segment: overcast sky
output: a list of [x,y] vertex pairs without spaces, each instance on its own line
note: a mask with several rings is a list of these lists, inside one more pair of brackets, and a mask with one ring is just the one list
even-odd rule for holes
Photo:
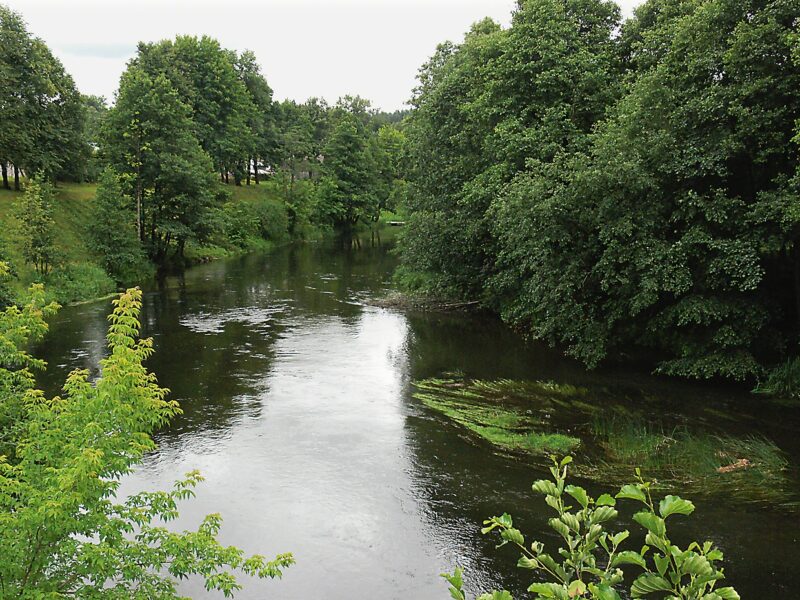
[[[137,41],[155,41],[180,34],[209,35],[218,39],[225,48],[254,51],[277,99],[291,98],[300,101],[318,95],[332,102],[344,94],[358,94],[371,100],[376,107],[388,110],[402,108],[413,88],[417,69],[433,52],[437,44],[446,40],[459,41],[471,24],[487,15],[507,26],[515,0],[174,0],[170,2],[145,0],[0,0],[22,14],[33,34],[45,40],[75,79],[81,92],[112,98],[126,62],[133,56]],[[623,12],[627,15],[640,0],[622,0]]]

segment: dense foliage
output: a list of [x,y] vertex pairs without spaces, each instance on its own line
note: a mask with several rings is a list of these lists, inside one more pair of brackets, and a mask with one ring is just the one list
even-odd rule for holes
[[410,227],[404,241],[404,281],[422,282],[430,291],[481,300],[533,337],[561,346],[590,366],[644,347],[663,373],[701,378],[720,376],[736,379],[759,377],[768,366],[796,352],[800,315],[800,270],[797,251],[798,141],[800,66],[797,52],[798,4],[791,0],[676,0],[643,3],[632,18],[620,25],[616,5],[598,0],[527,0],[519,2],[508,30],[486,21],[474,26],[461,45],[444,44],[422,69],[408,132],[411,169]]
[[9,188],[9,167],[13,170],[15,189],[20,190],[20,173],[44,173],[51,177],[62,176],[81,169],[89,154],[89,149],[83,134],[85,111],[84,101],[71,78],[43,41],[30,35],[21,16],[0,4],[0,108],[2,112],[2,126],[0,130],[0,164],[2,168],[3,186]]
[[63,397],[48,398],[34,387],[34,371],[45,366],[25,351],[27,344],[47,332],[43,317],[55,311],[55,305],[45,305],[41,286],[33,288],[30,301],[21,308],[11,307],[0,313],[0,548],[0,595],[5,598],[157,598],[177,598],[176,581],[191,575],[201,576],[207,590],[221,590],[227,597],[240,587],[232,571],[237,570],[258,577],[277,577],[294,559],[285,553],[270,561],[261,556],[245,556],[239,548],[222,546],[216,539],[221,523],[220,515],[208,515],[196,530],[176,533],[158,523],[178,518],[178,502],[190,498],[201,477],[197,472],[190,473],[170,491],[145,492],[118,499],[119,480],[155,445],[149,435],[181,410],[142,364],[152,352],[151,340],[138,339],[141,292],[132,288],[115,300],[108,335],[108,356],[101,361],[101,377],[91,382],[87,371],[74,371],[66,380]]

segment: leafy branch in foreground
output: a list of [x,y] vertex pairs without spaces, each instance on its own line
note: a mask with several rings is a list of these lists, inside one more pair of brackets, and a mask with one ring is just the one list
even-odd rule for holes
[[41,337],[47,329],[42,317],[55,307],[44,307],[42,286],[33,289],[31,304],[21,309],[10,307],[0,314],[0,481],[0,597],[7,598],[177,598],[176,581],[192,575],[201,577],[207,590],[219,590],[228,598],[240,587],[233,570],[261,578],[279,576],[294,560],[288,553],[269,560],[259,555],[247,556],[238,548],[219,544],[220,515],[208,515],[195,531],[174,532],[159,524],[179,517],[177,502],[194,496],[193,489],[202,478],[192,471],[169,491],[139,493],[119,503],[116,497],[120,479],[155,446],[150,434],[181,411],[175,401],[166,400],[167,390],[158,386],[155,376],[142,364],[153,352],[151,339],[138,339],[141,290],[130,289],[115,300],[108,335],[109,356],[101,362],[101,377],[92,383],[86,370],[73,371],[66,380],[63,397],[46,398],[43,392],[34,388],[32,370],[45,366],[22,351],[27,342]]
[[[522,553],[516,566],[534,571],[549,581],[532,583],[528,588],[536,600],[546,599],[569,600],[580,598],[595,600],[619,600],[625,576],[621,567],[627,565],[640,569],[629,590],[632,598],[663,598],[669,600],[739,600],[739,594],[731,587],[715,587],[724,577],[723,570],[717,566],[724,556],[709,540],[702,544],[693,542],[684,550],[670,541],[667,532],[667,519],[674,515],[690,515],[695,508],[692,502],[669,494],[656,505],[651,496],[651,483],[643,480],[638,469],[636,483],[624,485],[615,498],[606,493],[594,500],[583,487],[566,484],[568,466],[573,458],[565,457],[550,468],[553,480],[537,480],[532,487],[533,491],[544,496],[546,502],[558,515],[548,520],[549,526],[562,538],[565,545],[558,549],[558,559],[545,552],[544,544],[535,540],[527,547],[523,534],[513,526],[513,518],[507,513],[484,521],[483,534],[498,530],[501,540],[500,546],[512,544]],[[633,520],[646,530],[645,545],[638,551],[621,548],[630,535],[628,529],[612,534],[603,525],[617,518],[616,499],[629,499],[640,503],[643,509],[633,515]],[[456,600],[466,600],[461,568],[452,573],[443,575],[450,584],[450,594]],[[512,600],[511,594],[505,590],[481,595],[478,600]]]

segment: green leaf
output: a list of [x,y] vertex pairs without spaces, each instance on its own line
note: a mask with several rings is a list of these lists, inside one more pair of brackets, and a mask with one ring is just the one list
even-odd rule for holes
[[690,515],[695,510],[695,506],[691,501],[685,500],[677,496],[668,495],[659,503],[659,512],[662,518],[666,519],[668,517],[673,514]]
[[625,564],[633,564],[646,569],[646,562],[643,556],[637,552],[628,550],[620,552],[612,558],[611,566],[614,567]]
[[664,576],[670,563],[670,557],[660,554],[653,554],[653,561],[655,562],[657,570],[660,575]]
[[589,520],[590,524],[602,523],[618,517],[618,511],[610,506],[598,506],[592,513]]
[[708,560],[704,556],[697,554],[692,554],[681,563],[681,570],[683,573],[695,576],[707,576],[712,574],[714,570]]
[[574,498],[583,508],[587,508],[589,504],[589,498],[587,493],[585,489],[579,486],[570,485],[565,488],[565,492]]
[[521,532],[518,529],[512,528],[503,530],[500,535],[502,539],[507,541],[521,545],[524,545],[524,538]]
[[613,546],[617,546],[629,537],[629,530],[624,530],[619,532],[612,537]]
[[589,584],[589,589],[596,599],[597,600],[621,600],[621,598],[615,590],[609,586],[604,584],[598,585]]
[[733,587],[722,587],[714,590],[715,593],[724,600],[740,600],[740,597]]
[[479,596],[478,596],[477,600],[513,600],[513,596],[509,592],[505,590],[499,591],[495,590],[490,593],[485,593]]
[[548,524],[559,534],[566,539],[568,539],[570,534],[570,530],[568,526],[559,519],[552,518],[548,520]]
[[552,583],[535,583],[528,586],[528,591],[537,594],[543,598],[551,598],[559,600],[571,600],[564,586]]
[[552,481],[548,480],[537,480],[532,486],[532,490],[535,492],[556,497],[560,495],[559,491],[557,487]]
[[634,598],[640,598],[653,592],[662,591],[672,591],[673,587],[668,581],[661,576],[651,573],[644,573],[635,580],[631,588],[631,593]]
[[632,484],[627,484],[622,487],[620,491],[616,496],[617,499],[630,499],[637,500],[646,504],[647,500],[645,493],[641,490],[639,486]]
[[656,536],[664,538],[666,531],[666,527],[663,519],[649,511],[642,511],[633,515],[634,520]]
[[604,493],[596,500],[595,504],[598,506],[616,506],[616,500],[610,494]]

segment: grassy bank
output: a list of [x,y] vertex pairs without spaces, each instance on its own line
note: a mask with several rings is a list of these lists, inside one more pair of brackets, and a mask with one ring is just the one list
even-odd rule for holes
[[[8,284],[12,298],[19,298],[33,282],[44,282],[49,298],[63,304],[72,303],[102,297],[117,290],[121,284],[140,284],[144,282],[116,282],[102,269],[103,260],[90,249],[88,225],[91,221],[96,188],[96,184],[59,182],[56,188],[56,198],[53,204],[53,219],[55,223],[55,244],[57,251],[57,263],[50,274],[42,278],[23,259],[19,220],[15,206],[23,194],[0,188],[0,259],[10,264],[13,277]],[[199,263],[253,251],[262,251],[289,240],[288,225],[285,207],[269,184],[257,186],[226,187],[230,197],[219,209],[216,218],[218,224],[213,235],[205,244],[188,243],[184,258],[185,264]]]
[[24,262],[22,254],[22,242],[17,211],[14,207],[21,197],[21,193],[8,190],[0,190],[0,247],[3,257],[10,265],[14,276],[8,284],[13,298],[18,298],[33,282],[45,282],[48,297],[61,303],[69,303],[106,295],[116,290],[116,284],[105,272],[99,264],[98,258],[89,249],[87,243],[87,225],[90,221],[96,188],[95,184],[59,183],[56,189],[56,200],[53,204],[53,219],[55,223],[55,244],[57,252],[57,263],[51,273],[45,277],[38,276],[32,266]]

